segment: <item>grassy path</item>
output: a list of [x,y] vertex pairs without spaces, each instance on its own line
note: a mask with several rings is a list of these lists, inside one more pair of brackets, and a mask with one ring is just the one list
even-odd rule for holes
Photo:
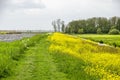
[[[5,75],[8,77],[1,79],[0,77],[0,80],[120,80],[120,63],[119,65],[120,60],[119,49],[115,48],[107,47],[101,47],[88,40],[89,41],[84,41],[81,39],[59,33],[55,33],[51,36],[48,36],[44,34],[42,34],[37,38],[33,38],[32,43],[29,42],[29,44],[34,44],[30,47],[28,45],[28,47],[24,52],[18,61],[14,60],[13,61],[12,70],[10,66],[10,69],[13,73],[10,74],[10,76]],[[17,63],[15,66],[14,61]]]
[[35,46],[30,48],[25,52],[24,57],[25,58],[22,58],[19,62],[18,60],[18,64],[14,70],[14,71],[13,75],[10,76],[6,78],[0,79],[3,80],[69,80],[67,79],[65,74],[58,71],[56,67],[56,62],[55,64],[52,56],[53,55],[50,55],[49,51],[48,53],[49,42],[46,41],[46,39],[47,37],[44,38],[42,38]]

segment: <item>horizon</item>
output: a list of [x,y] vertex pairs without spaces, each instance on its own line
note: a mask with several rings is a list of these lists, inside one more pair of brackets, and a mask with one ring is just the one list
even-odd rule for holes
[[0,13],[0,30],[53,30],[53,28],[51,24],[53,20],[60,19],[66,22],[65,23],[65,24],[69,24],[67,23],[74,20],[85,19],[86,19],[94,17],[104,17],[109,18],[115,16],[120,16],[119,6],[120,2],[119,0],[70,0],[72,1],[64,0],[57,0],[59,1],[54,0],[48,1],[50,0],[20,0],[22,1],[16,0],[1,0],[0,3],[1,6],[0,7],[1,12]]

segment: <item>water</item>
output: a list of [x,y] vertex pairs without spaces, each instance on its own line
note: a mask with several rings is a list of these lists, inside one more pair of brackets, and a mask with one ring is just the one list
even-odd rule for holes
[[0,41],[10,42],[15,40],[19,40],[25,37],[31,37],[35,35],[36,34],[27,34],[23,33],[25,34],[0,34]]

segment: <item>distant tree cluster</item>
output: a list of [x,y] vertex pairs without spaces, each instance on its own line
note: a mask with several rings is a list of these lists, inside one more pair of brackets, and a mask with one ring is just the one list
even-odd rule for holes
[[119,34],[120,32],[120,17],[112,17],[108,19],[104,17],[92,17],[94,18],[90,18],[85,20],[77,20],[69,22],[67,26],[65,26],[64,21],[62,21],[59,19],[55,21],[52,22],[52,24],[54,27],[55,32],[58,31],[60,32],[60,30],[63,32],[68,33],[83,34],[90,34],[88,33],[97,34]]

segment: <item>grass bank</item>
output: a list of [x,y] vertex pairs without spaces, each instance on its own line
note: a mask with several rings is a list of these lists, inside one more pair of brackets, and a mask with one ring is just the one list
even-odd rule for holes
[[26,51],[25,52],[22,58],[22,59],[19,60],[15,69],[14,70],[13,74],[12,75],[5,78],[2,78],[2,80],[69,80],[67,79],[65,74],[61,72],[59,72],[56,66],[56,64],[53,59],[53,56],[49,53],[49,49],[50,43],[47,39],[47,35],[40,35],[41,37],[34,46],[34,47],[27,48],[29,49]]
[[120,54],[120,50],[112,47],[106,46],[100,46],[91,41],[87,40],[83,40],[76,37],[75,37],[68,35],[58,33],[54,33],[49,39],[51,42],[52,43],[49,49],[54,57],[55,62],[57,63],[57,67],[59,70],[60,71],[66,74],[67,74],[67,78],[70,80],[120,80],[120,63],[119,65],[120,59],[119,60]]
[[92,40],[92,41],[101,42],[105,43],[106,44],[118,47],[120,47],[120,35],[103,35],[89,34],[84,34],[82,35],[78,35],[79,37]]
[[[111,47],[107,46],[100,46],[95,42],[88,40],[84,40],[78,37],[76,37],[69,35],[59,33],[55,33],[51,34],[42,34],[30,39],[30,42],[28,39],[29,38],[21,40],[20,42],[24,43],[24,47],[21,43],[21,46],[23,46],[23,49],[20,50],[23,51],[22,58],[15,56],[17,52],[13,55],[15,58],[15,59],[11,57],[7,58],[6,59],[6,60],[9,59],[9,64],[13,64],[6,70],[12,70],[12,73],[8,76],[0,78],[2,80],[120,80],[120,63],[119,65],[120,59],[120,49],[118,48]],[[14,61],[16,61],[16,64],[10,63]],[[1,59],[5,57],[7,56],[5,55],[3,55],[4,57],[1,56]],[[5,69],[3,66],[3,70]],[[13,42],[14,43],[9,43],[11,44],[15,43]],[[26,44],[26,43],[28,43],[30,44]],[[8,65],[7,62],[6,65]],[[0,43],[3,44],[5,43]],[[1,69],[2,71],[2,66]]]

